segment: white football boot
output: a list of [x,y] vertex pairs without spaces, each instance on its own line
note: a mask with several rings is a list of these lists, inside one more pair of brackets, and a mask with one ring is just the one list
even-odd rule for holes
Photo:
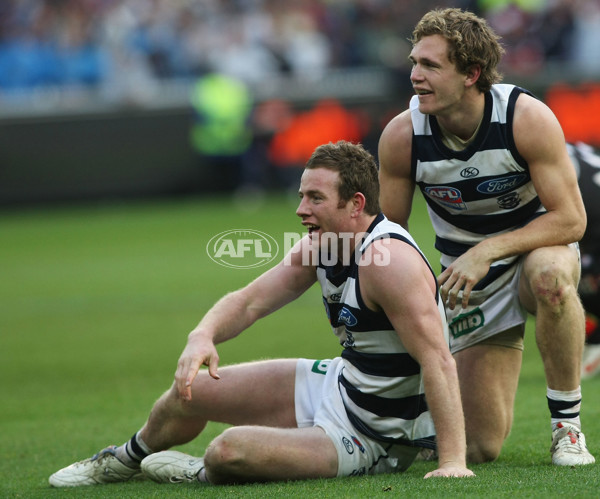
[[156,482],[163,483],[199,482],[199,473],[204,467],[204,459],[195,457],[176,451],[161,451],[148,456],[141,462],[141,468],[144,475]]
[[553,433],[552,445],[550,451],[552,455],[552,464],[560,466],[572,466],[592,464],[595,463],[595,459],[587,449],[584,434],[575,426],[565,422],[559,422]]
[[49,481],[50,485],[57,487],[70,487],[121,482],[125,482],[134,479],[144,478],[140,468],[132,468],[126,465],[116,457],[116,446],[111,446],[102,450],[92,457],[82,461],[73,464],[56,472],[50,476]]

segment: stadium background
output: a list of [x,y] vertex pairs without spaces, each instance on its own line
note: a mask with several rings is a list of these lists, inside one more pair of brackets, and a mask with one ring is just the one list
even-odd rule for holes
[[[295,189],[298,169],[316,141],[359,137],[375,154],[378,134],[387,120],[406,105],[411,93],[406,62],[410,29],[425,10],[434,5],[467,6],[486,16],[504,35],[507,52],[504,80],[521,84],[545,99],[559,116],[569,138],[599,145],[600,1],[445,2],[389,0],[222,1],[196,0],[12,0],[0,2],[0,313],[0,497],[165,497],[166,489],[151,484],[123,484],[77,491],[49,490],[46,478],[60,467],[86,457],[110,443],[122,443],[141,424],[154,400],[169,384],[187,333],[221,295],[248,282],[263,269],[234,270],[218,266],[206,255],[206,242],[224,229],[247,228],[270,233],[281,245],[283,232],[301,230],[288,189]],[[411,497],[597,497],[598,468],[558,469],[549,465],[549,436],[543,372],[529,323],[513,430],[497,463],[475,467],[475,481],[422,481],[432,463],[415,464],[406,474],[337,481],[168,491],[178,497],[373,497],[390,490]],[[271,316],[234,341],[218,347],[223,364],[280,356],[328,357],[340,353],[321,310],[314,308],[319,298],[316,286],[297,302]],[[245,89],[235,94],[242,104],[250,99],[251,142],[244,131],[231,134],[229,154],[209,149],[198,135],[197,84],[206,76],[224,71]],[[596,379],[584,381],[583,420],[592,453],[600,455],[600,407]],[[435,267],[438,259],[422,198],[417,198],[410,229]],[[205,434],[183,448],[197,455],[222,427],[210,424]]]
[[[323,0],[284,1],[266,0],[213,1],[209,0],[6,0],[0,7],[0,206],[59,201],[106,199],[223,191],[277,189],[295,183],[294,168],[300,167],[315,145],[342,137],[361,141],[375,153],[378,135],[389,118],[405,107],[410,96],[407,37],[418,18],[432,6],[466,7],[484,16],[502,36],[507,53],[502,66],[506,81],[523,85],[548,103],[562,122],[568,139],[600,144],[600,128],[597,124],[600,108],[600,2],[593,0],[470,0],[455,1]],[[209,151],[193,131],[206,116],[205,100],[192,97],[199,82],[216,73],[235,79],[245,88],[247,103],[229,111],[244,120],[251,142],[226,129],[231,136],[217,151]]]

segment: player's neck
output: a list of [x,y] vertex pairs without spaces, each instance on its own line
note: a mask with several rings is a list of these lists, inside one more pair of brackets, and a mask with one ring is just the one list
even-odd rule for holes
[[436,118],[444,134],[449,136],[453,136],[464,144],[468,144],[475,136],[481,124],[483,118],[485,107],[485,99],[483,94],[479,94],[474,98],[461,101],[460,107],[452,112],[447,114],[439,115]]
[[471,135],[465,139],[458,135],[454,134],[448,130],[440,123],[439,123],[442,136],[442,140],[445,145],[449,148],[456,151],[461,151],[467,148],[474,140],[478,133],[482,123],[483,119],[483,115],[482,115],[479,122]]

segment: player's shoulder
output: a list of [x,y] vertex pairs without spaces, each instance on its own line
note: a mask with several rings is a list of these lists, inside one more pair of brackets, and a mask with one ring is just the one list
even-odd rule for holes
[[406,110],[391,119],[385,127],[380,137],[380,147],[385,147],[392,146],[395,148],[399,146],[410,146],[412,139],[412,134],[413,130],[410,110]]

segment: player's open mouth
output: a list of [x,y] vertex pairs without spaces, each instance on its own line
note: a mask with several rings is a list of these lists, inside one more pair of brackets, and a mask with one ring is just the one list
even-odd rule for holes
[[311,234],[315,231],[319,230],[320,228],[321,227],[313,224],[307,224],[306,227],[308,229],[308,233]]

